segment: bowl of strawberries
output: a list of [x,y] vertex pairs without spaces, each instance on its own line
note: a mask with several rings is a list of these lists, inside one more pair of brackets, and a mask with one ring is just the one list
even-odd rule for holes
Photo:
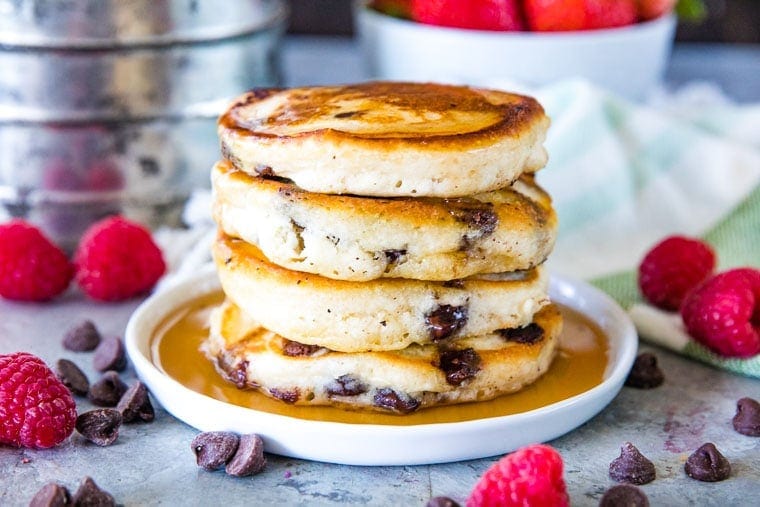
[[372,78],[420,81],[440,81],[481,85],[515,84],[529,88],[546,85],[559,80],[576,78],[585,79],[614,93],[633,99],[642,99],[662,80],[673,43],[676,21],[673,11],[676,0],[361,0],[356,4],[355,17],[358,34]]

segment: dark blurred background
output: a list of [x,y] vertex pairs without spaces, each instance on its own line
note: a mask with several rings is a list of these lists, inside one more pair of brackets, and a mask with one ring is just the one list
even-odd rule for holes
[[[677,31],[677,40],[693,42],[760,43],[760,0],[705,0],[707,11],[707,18],[700,23],[680,22]],[[328,34],[349,35],[353,33],[351,10],[352,0],[289,0],[291,11],[290,33],[311,34]]]

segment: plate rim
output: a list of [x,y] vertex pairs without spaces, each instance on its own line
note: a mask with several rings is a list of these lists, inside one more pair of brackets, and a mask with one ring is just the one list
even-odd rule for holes
[[[292,426],[303,426],[316,432],[340,434],[350,428],[352,441],[381,434],[387,439],[409,440],[411,435],[432,437],[425,432],[436,433],[435,438],[447,438],[451,436],[503,429],[507,426],[524,424],[537,419],[549,418],[580,405],[580,417],[576,414],[576,421],[553,431],[544,432],[541,441],[551,440],[571,431],[603,410],[619,392],[635,358],[638,347],[638,336],[628,314],[607,294],[585,282],[550,272],[550,294],[552,299],[581,313],[604,329],[609,326],[587,312],[589,305],[602,307],[609,324],[619,328],[617,356],[609,363],[602,383],[567,399],[520,413],[464,421],[395,425],[308,420],[286,415],[274,414],[225,402],[192,390],[159,369],[143,351],[141,345],[150,353],[149,339],[156,327],[182,304],[221,289],[214,266],[207,265],[192,275],[167,283],[137,307],[129,319],[125,334],[126,350],[137,374],[166,411],[180,421],[202,431],[231,429],[235,423],[209,425],[197,419],[189,421],[182,403],[161,394],[168,389],[179,389],[177,398],[200,401],[222,411],[256,418],[257,425],[279,429],[275,433],[283,433]],[[263,435],[267,452],[298,458],[335,463],[358,465],[416,465],[458,461],[492,456],[510,451],[512,446],[494,446],[493,452],[427,452],[428,457],[395,456],[389,455],[360,458],[345,456],[346,452],[320,452],[311,449],[300,452],[297,446],[289,445],[290,440],[304,440],[279,436]]]

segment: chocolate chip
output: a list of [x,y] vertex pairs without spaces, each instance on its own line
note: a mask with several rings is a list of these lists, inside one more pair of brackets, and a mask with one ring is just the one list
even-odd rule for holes
[[153,176],[157,176],[161,172],[160,165],[156,159],[152,157],[140,157],[138,161],[142,174],[149,177]]
[[340,119],[344,118],[348,118],[352,117],[356,115],[360,115],[362,113],[359,111],[348,111],[344,112],[341,112],[334,114],[334,118]]
[[474,199],[446,199],[446,203],[449,207],[449,212],[457,221],[462,222],[470,227],[479,231],[479,235],[483,236],[491,234],[495,230],[498,223],[498,217],[494,211],[492,203],[478,201]]
[[98,381],[91,385],[88,394],[88,399],[95,405],[107,407],[115,407],[128,388],[115,371],[106,371]]
[[460,288],[458,289],[464,288],[465,284],[463,280],[459,279],[452,279],[454,280],[450,280],[443,282],[443,286],[449,288]]
[[249,363],[248,361],[241,361],[235,368],[228,372],[228,376],[230,380],[235,384],[237,388],[242,389],[247,386],[247,371]]
[[121,415],[124,423],[127,423],[140,420],[140,421],[149,422],[155,418],[155,413],[149,397],[147,388],[142,382],[138,381],[129,387],[119,400],[116,409]]
[[690,477],[700,481],[709,482],[715,482],[724,480],[729,477],[731,469],[730,464],[726,458],[720,452],[713,443],[705,443],[692,454],[688,458],[684,466],[686,474]]
[[71,499],[69,491],[64,487],[55,483],[49,483],[42,487],[35,495],[30,502],[29,507],[63,507],[71,504]]
[[407,249],[390,249],[384,251],[386,259],[389,264],[397,264],[407,253]]
[[96,483],[89,477],[85,477],[80,484],[72,499],[72,505],[84,507],[115,507],[116,503],[112,495],[98,487]]
[[410,413],[419,408],[420,402],[412,397],[403,393],[399,393],[389,388],[384,388],[376,391],[373,400],[375,406],[387,409],[404,414]]
[[[266,98],[282,90],[283,88],[271,87],[269,88],[255,88],[249,91],[249,95],[253,97],[253,98],[257,100],[261,100]],[[255,101],[248,98],[249,102],[253,102]]]
[[458,386],[467,380],[474,377],[480,369],[480,356],[471,348],[459,350],[450,350],[444,351],[440,354],[438,367],[445,373],[447,383],[451,385]]
[[266,465],[266,459],[264,455],[264,446],[262,438],[255,434],[249,434],[240,436],[238,447],[233,457],[227,464],[225,470],[227,474],[239,477],[254,475],[263,471]]
[[93,360],[94,368],[98,371],[103,372],[108,370],[123,371],[126,367],[126,356],[124,346],[122,340],[117,337],[107,337],[102,340],[95,350]]
[[523,344],[533,344],[543,339],[544,335],[544,331],[542,327],[535,323],[531,323],[525,326],[516,328],[502,329],[497,330],[496,333],[508,341],[511,341]]
[[99,344],[102,337],[92,321],[86,320],[67,331],[62,341],[63,347],[69,350],[79,352],[94,350]]
[[77,431],[88,440],[99,446],[106,446],[110,445],[117,439],[119,432],[119,428],[122,422],[122,416],[117,410],[107,408],[103,409],[97,409],[82,413],[77,417],[75,426]]
[[635,486],[626,484],[612,486],[606,491],[600,500],[599,507],[649,507],[650,504],[646,495],[641,489]]
[[267,165],[261,164],[257,164],[254,168],[254,170],[258,175],[266,177],[267,176],[275,176],[275,173],[271,167]]
[[621,448],[621,455],[610,463],[609,470],[609,474],[611,478],[619,482],[635,484],[639,485],[648,483],[654,480],[656,475],[654,464],[648,459],[640,453],[638,449],[629,442],[626,442]]
[[466,306],[441,305],[437,307],[432,311],[425,315],[425,321],[432,340],[437,341],[450,337],[466,325],[468,318],[468,310]]
[[756,437],[760,435],[760,403],[752,398],[746,397],[737,400],[737,410],[732,420],[733,428],[739,433],[744,435]]
[[626,386],[642,389],[651,389],[659,386],[664,382],[664,377],[663,373],[657,364],[657,359],[655,355],[649,352],[645,352],[638,355],[625,382]]
[[448,497],[444,496],[438,496],[432,498],[427,502],[426,507],[460,507],[460,504]]
[[286,389],[270,388],[269,392],[271,396],[284,402],[289,404],[293,404],[299,400],[300,394],[299,390],[295,388],[293,389]]
[[314,354],[322,348],[321,346],[305,344],[290,340],[284,339],[282,351],[284,355],[291,357],[310,356]]
[[215,470],[226,464],[234,455],[238,447],[240,438],[237,434],[230,432],[219,432],[204,432],[197,435],[193,440],[191,444],[191,448],[195,454],[197,465],[207,470]]
[[328,395],[333,396],[355,396],[367,392],[368,388],[367,385],[362,382],[357,378],[349,374],[345,374],[333,380],[330,384],[326,385],[325,389]]
[[58,377],[67,388],[75,395],[83,396],[87,394],[90,386],[89,381],[86,376],[76,364],[69,360],[65,359],[59,359],[56,364],[56,373]]

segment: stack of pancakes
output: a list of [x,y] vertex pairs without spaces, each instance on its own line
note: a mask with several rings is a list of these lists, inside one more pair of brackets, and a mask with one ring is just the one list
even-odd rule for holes
[[498,91],[432,84],[374,83],[345,86],[255,90],[239,98],[219,120],[223,159],[213,168],[214,216],[220,232],[212,252],[227,301],[214,311],[205,351],[229,380],[288,403],[353,407],[405,413],[433,405],[483,400],[518,390],[537,378],[550,367],[563,321],[548,297],[548,274],[541,266],[555,243],[556,219],[549,196],[535,183],[533,173],[547,162],[543,141],[549,122],[540,105],[532,98]]

